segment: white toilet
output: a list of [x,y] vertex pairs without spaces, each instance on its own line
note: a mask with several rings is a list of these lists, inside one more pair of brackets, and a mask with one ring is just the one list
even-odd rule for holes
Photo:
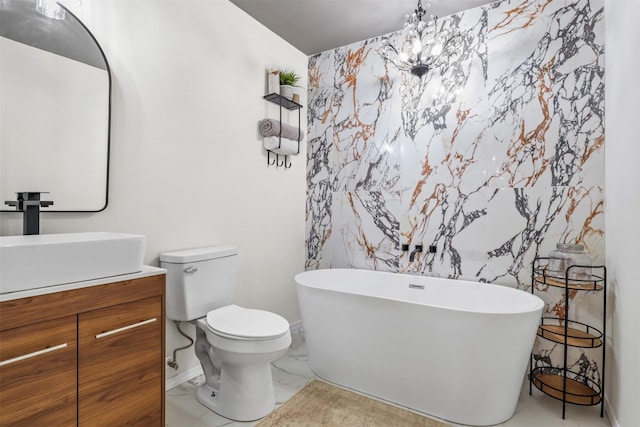
[[160,254],[160,265],[167,270],[166,315],[172,320],[192,322],[196,327],[196,337],[195,350],[204,372],[206,382],[197,391],[196,398],[200,403],[224,417],[239,421],[251,421],[264,417],[274,409],[275,402],[270,363],[283,356],[291,343],[289,324],[283,317],[270,312],[245,308],[232,304],[236,282],[237,248],[228,246],[215,246]]

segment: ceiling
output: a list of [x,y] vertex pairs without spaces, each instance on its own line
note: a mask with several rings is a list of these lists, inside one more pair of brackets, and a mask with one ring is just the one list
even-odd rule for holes
[[[324,51],[392,32],[401,29],[406,19],[406,15],[412,13],[417,5],[417,0],[229,0],[274,32],[307,55],[311,55]],[[493,2],[491,0],[432,0],[428,13],[441,17]]]

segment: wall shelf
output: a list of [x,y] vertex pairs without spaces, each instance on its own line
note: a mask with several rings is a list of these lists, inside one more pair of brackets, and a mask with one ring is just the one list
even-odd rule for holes
[[272,93],[264,96],[263,98],[271,102],[279,105],[289,110],[298,110],[302,108],[302,105],[292,101],[276,93]]
[[[604,416],[605,349],[606,313],[606,266],[585,266],[571,265],[565,271],[565,277],[557,277],[549,275],[547,265],[550,259],[546,257],[539,257],[534,260],[532,271],[532,295],[541,286],[549,286],[563,289],[564,309],[558,317],[542,317],[537,333],[537,337],[563,345],[563,366],[534,366],[533,352],[531,356],[529,394],[532,394],[532,385],[544,393],[563,402],[562,411],[562,416],[564,420],[566,403],[587,406],[601,404],[600,417]],[[602,331],[590,325],[569,319],[570,292],[587,291],[602,292],[603,308]],[[567,366],[567,356],[570,347],[588,349],[602,348],[602,370],[599,383],[578,373],[569,370]],[[587,279],[569,279],[571,270],[578,267],[589,267],[592,275]]]

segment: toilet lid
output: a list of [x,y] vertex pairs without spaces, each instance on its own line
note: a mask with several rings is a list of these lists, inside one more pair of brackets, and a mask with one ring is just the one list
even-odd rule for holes
[[283,317],[271,312],[260,310],[243,308],[236,305],[230,305],[209,312],[207,315],[207,324],[212,331],[228,336],[246,339],[265,339],[277,337],[286,333],[289,329],[289,324]]

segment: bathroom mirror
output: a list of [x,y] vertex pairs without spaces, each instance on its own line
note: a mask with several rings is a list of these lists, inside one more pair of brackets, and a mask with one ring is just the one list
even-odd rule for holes
[[49,192],[42,197],[55,203],[44,212],[96,212],[104,209],[108,202],[108,183],[111,79],[109,67],[104,53],[94,37],[79,19],[67,9],[50,0],[0,0],[0,203],[2,212],[15,211],[3,203],[16,198],[15,192]]

